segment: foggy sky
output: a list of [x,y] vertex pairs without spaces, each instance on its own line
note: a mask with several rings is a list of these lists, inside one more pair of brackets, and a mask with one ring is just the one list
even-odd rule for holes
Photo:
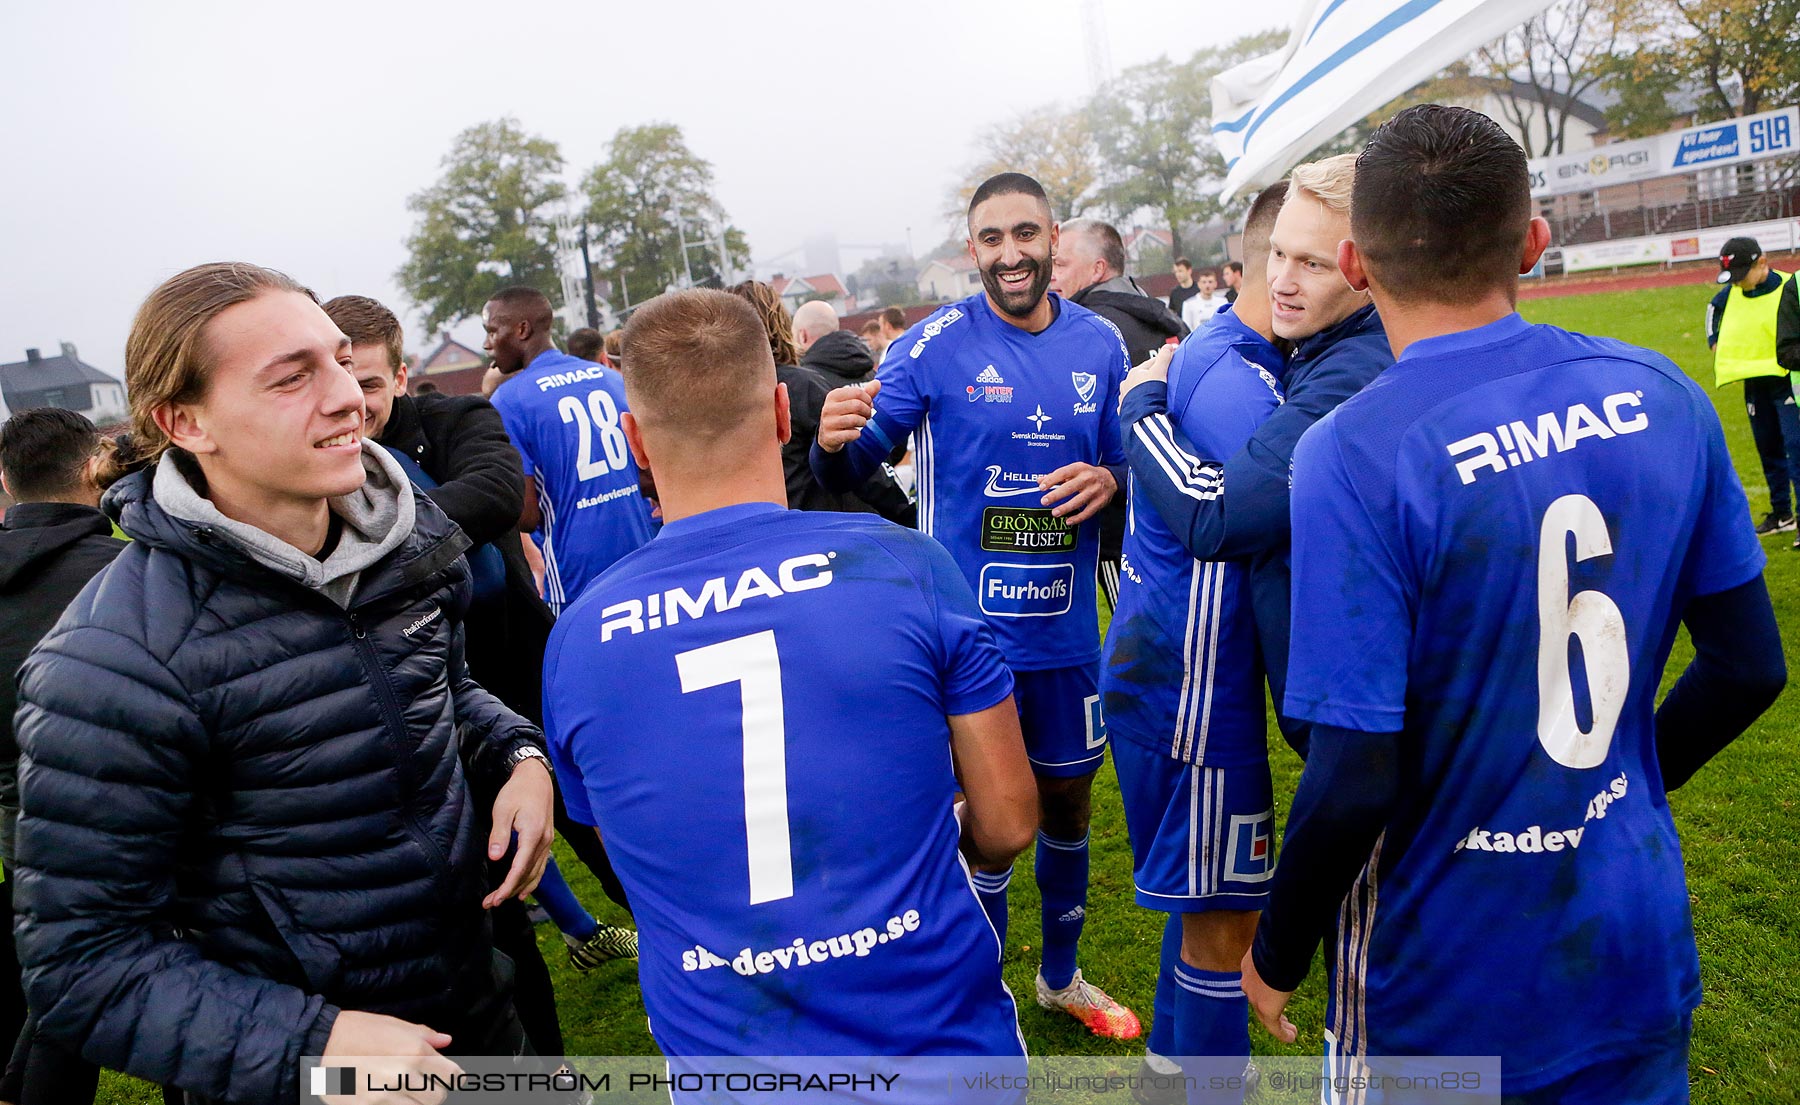
[[[6,4],[0,11],[6,88],[0,112],[0,363],[71,340],[90,364],[122,377],[124,340],[137,304],[160,279],[205,260],[246,260],[283,269],[327,296],[353,292],[378,296],[401,313],[413,349],[427,337],[392,279],[413,222],[405,198],[432,183],[456,132],[507,114],[560,145],[572,188],[620,127],[664,120],[680,125],[692,150],[715,165],[717,195],[759,259],[785,254],[824,231],[850,246],[912,242],[921,254],[945,237],[944,200],[976,157],[972,139],[985,127],[1052,101],[1072,106],[1089,93],[1079,0],[923,2],[904,4],[522,0],[513,4],[328,2],[282,5],[172,1],[157,3]],[[1114,68],[1193,51],[1292,20],[1297,0],[1244,4],[1214,0],[1104,0]],[[848,270],[866,255],[845,247]]]

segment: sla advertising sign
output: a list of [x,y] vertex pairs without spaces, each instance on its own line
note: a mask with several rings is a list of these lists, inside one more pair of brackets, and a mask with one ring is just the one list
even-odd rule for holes
[[1800,153],[1800,108],[1790,107],[1698,126],[1651,137],[1596,147],[1587,151],[1535,159],[1529,163],[1534,196],[1541,198],[1586,191],[1735,164]]

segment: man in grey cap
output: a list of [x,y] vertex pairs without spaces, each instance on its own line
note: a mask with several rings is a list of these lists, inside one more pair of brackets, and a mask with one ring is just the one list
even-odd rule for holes
[[1769,490],[1769,511],[1755,528],[1759,535],[1795,529],[1791,484],[1800,483],[1800,410],[1790,383],[1788,368],[1795,356],[1778,357],[1777,324],[1782,300],[1795,300],[1794,277],[1772,269],[1755,239],[1741,236],[1729,239],[1721,249],[1718,283],[1723,286],[1709,304],[1707,320],[1708,343],[1715,352],[1715,387],[1742,380],[1751,429]]

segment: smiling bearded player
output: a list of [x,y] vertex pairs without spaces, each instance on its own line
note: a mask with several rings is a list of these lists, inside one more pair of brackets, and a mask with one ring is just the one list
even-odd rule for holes
[[[920,528],[948,547],[971,584],[1013,673],[1027,750],[1037,781],[1042,818],[1034,868],[1042,900],[1043,962],[1036,986],[1039,1005],[1068,1012],[1097,1034],[1128,1039],[1141,1032],[1136,1015],[1081,978],[1075,955],[1085,916],[1091,783],[1104,757],[1106,740],[1097,684],[1099,651],[1095,585],[1099,513],[1121,485],[1123,459],[1116,414],[1118,385],[1129,366],[1125,343],[1109,321],[1048,291],[1057,232],[1043,188],[1029,176],[1003,172],[976,188],[969,210],[969,252],[982,276],[984,292],[941,309],[891,344],[876,382],[832,391],[823,409],[811,463],[820,482],[833,491],[857,486],[908,433],[916,434]],[[997,932],[1005,935],[1011,867],[976,872],[975,883]]]

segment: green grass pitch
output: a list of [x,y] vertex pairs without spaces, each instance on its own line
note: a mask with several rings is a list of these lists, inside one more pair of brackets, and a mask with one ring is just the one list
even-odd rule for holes
[[[1790,694],[1671,800],[1683,843],[1706,996],[1696,1018],[1690,1073],[1696,1105],[1800,1100],[1800,826],[1796,806],[1800,777],[1794,753],[1798,709]],[[1141,910],[1132,901],[1131,863],[1115,779],[1109,761],[1095,787],[1091,892],[1081,960],[1086,976],[1149,1019],[1163,915]],[[1710,285],[1692,286],[1528,301],[1520,308],[1527,318],[1660,350],[1707,384],[1712,366],[1701,323]],[[569,1053],[605,1055],[653,1053],[631,965],[611,963],[586,976],[572,971],[554,930],[541,925],[539,939],[557,985]],[[1044,1013],[1032,1002],[1037,906],[1028,850],[1013,881],[1006,981],[1019,998],[1022,1026],[1034,1054],[1116,1054],[1120,1072],[1132,1070],[1143,1043],[1097,1040],[1068,1018]],[[1790,668],[1800,668],[1800,562],[1790,534],[1767,538],[1768,582],[1786,638]],[[1767,509],[1767,495],[1737,388],[1713,392],[1732,452],[1757,517]],[[1324,1015],[1323,972],[1316,970],[1289,1010],[1301,1033],[1300,1045],[1288,1049],[1254,1028],[1252,1044],[1258,1053],[1318,1054]],[[559,861],[581,898],[609,920],[624,921],[586,871],[559,843]],[[1298,778],[1299,764],[1271,726],[1278,818],[1284,815]],[[110,1072],[101,1081],[100,1102],[160,1102],[156,1090]],[[1684,636],[1676,642],[1664,688],[1692,656]]]

